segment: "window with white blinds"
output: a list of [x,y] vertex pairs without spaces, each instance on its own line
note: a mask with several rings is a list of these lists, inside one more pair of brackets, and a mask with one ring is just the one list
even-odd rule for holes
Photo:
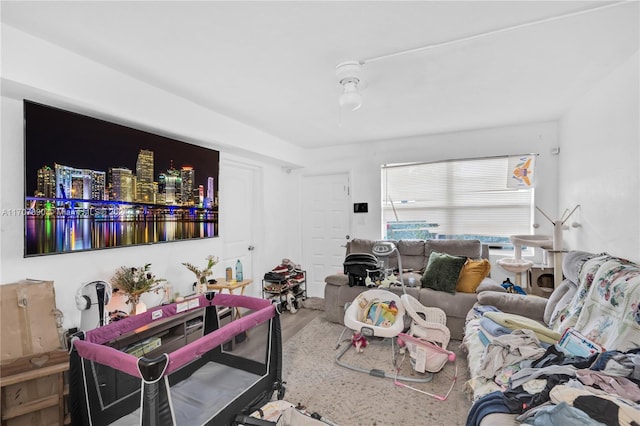
[[387,232],[385,237],[390,239],[425,238],[467,239],[477,238],[497,248],[502,244],[509,244],[509,235],[531,233],[533,213],[533,188],[508,188],[507,183],[509,175],[509,157],[498,157],[403,165],[387,165],[382,167],[382,187],[383,225]]

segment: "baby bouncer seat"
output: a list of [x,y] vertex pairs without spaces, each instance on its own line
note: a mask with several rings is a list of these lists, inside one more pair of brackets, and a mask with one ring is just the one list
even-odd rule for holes
[[[411,319],[411,324],[407,332],[398,334],[397,340],[403,354],[408,350],[411,364],[414,370],[421,373],[428,373],[432,374],[441,371],[447,362],[455,362],[455,353],[447,350],[450,339],[450,331],[446,326],[446,314],[442,309],[435,307],[426,307],[413,297],[405,293],[400,297],[408,315]],[[449,391],[444,395],[432,394],[423,390],[414,388],[401,382],[402,378],[396,376],[394,383],[398,386],[404,387],[433,397],[442,401],[447,399],[457,379],[457,366],[455,366],[455,372]]]
[[445,349],[448,345],[450,340],[450,331],[446,325],[446,314],[442,309],[435,307],[427,307],[423,305],[416,299],[412,296],[408,294],[403,294],[400,298],[405,309],[408,315],[411,319],[411,324],[407,334],[412,336],[430,341]]
[[[372,289],[359,294],[352,303],[348,305],[344,317],[345,328],[339,338],[337,349],[339,347],[345,332],[348,328],[353,331],[353,337],[347,340],[359,349],[357,343],[360,339],[373,338],[372,341],[390,342],[392,363],[395,367],[396,344],[395,340],[403,331],[405,327],[404,320],[405,308],[399,296],[387,290],[377,289]],[[367,369],[343,361],[342,359],[352,345],[348,344],[336,355],[336,363],[341,366],[356,371],[383,378],[394,378],[398,376],[377,368]],[[426,382],[432,380],[432,375],[428,374],[422,377],[400,377],[404,380],[415,382]]]
[[354,301],[348,307],[344,317],[345,326],[368,337],[394,337],[404,330],[404,326],[403,317],[405,313],[405,309],[399,296],[387,290],[376,289],[372,289],[359,294]]
[[[441,370],[447,362],[455,360],[455,354],[446,350],[450,340],[450,331],[446,326],[446,314],[442,309],[435,307],[426,307],[409,294],[403,294],[400,298],[412,323],[407,333],[401,333],[399,338],[410,349],[412,364],[415,370],[423,373],[427,371],[435,373]],[[421,345],[428,349],[418,347]]]

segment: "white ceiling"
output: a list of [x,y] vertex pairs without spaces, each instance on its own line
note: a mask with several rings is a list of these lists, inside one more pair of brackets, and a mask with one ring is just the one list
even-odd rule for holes
[[[639,2],[549,1],[326,1],[306,2],[239,1],[39,2],[2,2],[1,22],[37,36],[302,147],[323,146],[556,119],[590,87],[639,49]],[[340,88],[335,75],[335,65],[346,60],[366,61],[362,71],[367,83],[362,93],[365,105],[356,112],[341,111],[337,104]],[[367,62],[371,58],[515,26],[519,28],[423,51]],[[619,5],[585,13],[574,13],[615,3]],[[563,14],[574,14],[567,18],[549,19]],[[545,21],[534,25],[522,25],[541,20]]]

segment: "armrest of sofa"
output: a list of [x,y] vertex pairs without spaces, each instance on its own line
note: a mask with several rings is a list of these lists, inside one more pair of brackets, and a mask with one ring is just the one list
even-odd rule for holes
[[475,292],[479,293],[487,291],[491,291],[503,293],[507,293],[507,290],[491,278],[489,277],[485,277],[477,288]]
[[533,295],[524,295],[491,291],[478,292],[478,303],[482,305],[488,305],[493,306],[503,312],[521,315],[534,320],[544,323],[544,315],[547,299],[545,298]]
[[343,286],[348,285],[349,281],[348,275],[340,273],[336,273],[338,274],[333,274],[326,277],[325,278],[325,283],[330,285],[339,286]]

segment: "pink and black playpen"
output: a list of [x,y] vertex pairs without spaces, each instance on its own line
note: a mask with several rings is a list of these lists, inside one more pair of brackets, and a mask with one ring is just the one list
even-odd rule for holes
[[[73,425],[142,425],[146,426],[167,425],[233,425],[238,418],[260,407],[276,394],[279,400],[284,394],[281,372],[282,359],[279,315],[275,306],[270,301],[251,297],[221,294],[201,296],[179,304],[165,305],[94,330],[76,333],[72,341],[70,364],[70,387],[69,404]],[[156,321],[166,321],[182,312],[204,313],[186,323],[185,327],[203,327],[203,332],[197,338],[167,353],[163,353],[162,335],[155,336],[148,332]],[[136,351],[118,346],[121,341],[131,342],[131,336],[146,337],[140,341]],[[243,317],[224,323],[224,315],[233,316],[237,309],[244,313]],[[148,358],[145,354],[145,345],[155,355]]]

